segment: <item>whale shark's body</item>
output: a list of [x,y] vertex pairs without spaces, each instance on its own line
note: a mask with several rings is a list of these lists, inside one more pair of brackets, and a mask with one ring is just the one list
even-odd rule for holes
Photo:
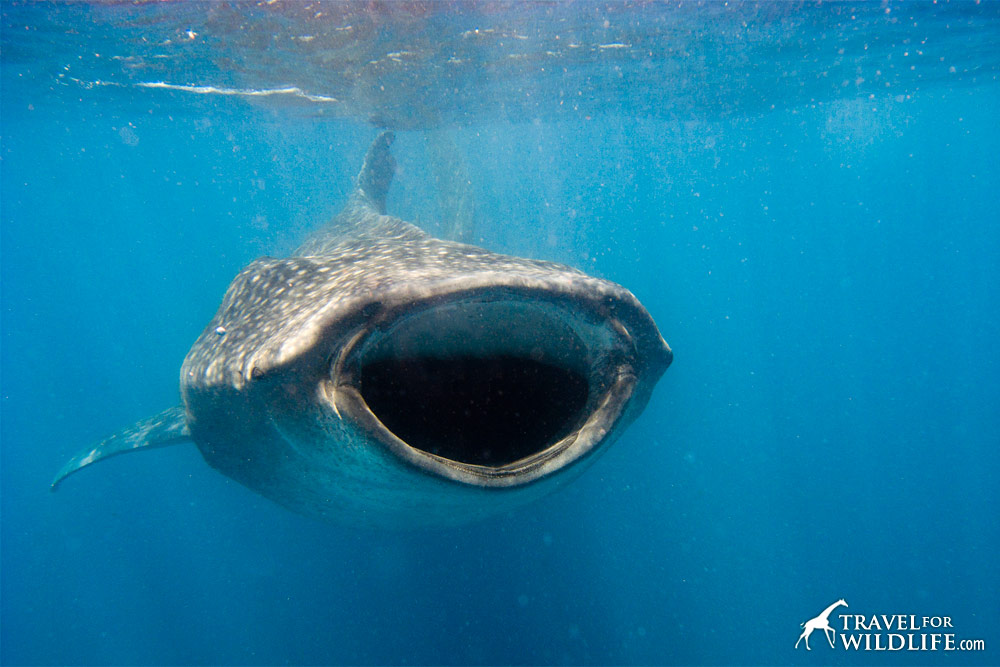
[[385,215],[385,197],[396,167],[389,149],[394,135],[384,132],[369,149],[355,191],[343,212],[287,259],[262,258],[247,266],[232,282],[215,317],[194,344],[181,367],[180,387],[183,403],[111,437],[65,464],[53,483],[102,458],[136,449],[194,441],[208,463],[229,477],[295,511],[337,521],[382,526],[455,524],[509,508],[546,492],[611,442],[639,413],[673,356],[649,315],[630,292],[617,285],[553,263],[504,256],[469,245],[435,239],[410,224]]

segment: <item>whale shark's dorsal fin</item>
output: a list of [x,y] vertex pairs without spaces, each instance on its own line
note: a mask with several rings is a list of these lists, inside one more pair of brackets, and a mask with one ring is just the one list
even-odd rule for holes
[[143,420],[126,429],[111,436],[92,448],[80,453],[65,464],[53,481],[51,487],[53,491],[68,476],[84,467],[106,458],[138,449],[163,447],[191,441],[184,406],[176,406]]
[[348,207],[372,208],[376,212],[384,215],[386,211],[386,197],[395,172],[396,162],[390,150],[395,137],[394,133],[389,130],[379,135],[372,143],[367,153],[361,170],[357,178],[355,191]]
[[425,233],[411,224],[386,216],[386,197],[395,172],[396,162],[390,151],[395,136],[393,132],[386,131],[379,135],[369,147],[361,170],[356,179],[355,189],[342,211],[323,227],[312,233],[300,247],[294,252],[294,256],[318,256],[330,254],[346,239],[366,238],[372,241],[387,237],[399,239],[404,236],[415,237],[424,237]]

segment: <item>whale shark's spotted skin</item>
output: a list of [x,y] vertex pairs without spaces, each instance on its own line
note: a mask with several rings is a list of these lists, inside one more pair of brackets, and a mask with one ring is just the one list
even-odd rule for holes
[[433,296],[449,289],[504,286],[522,286],[565,296],[584,288],[613,299],[635,299],[621,287],[554,263],[504,256],[471,246],[435,239],[411,224],[386,216],[361,214],[359,224],[365,231],[344,238],[309,242],[288,259],[262,258],[250,264],[234,280],[208,330],[224,327],[224,336],[202,335],[186,357],[182,382],[192,386],[249,380],[254,368],[262,372],[285,363],[315,344],[325,324],[386,299],[402,303]]
[[54,482],[95,461],[133,449],[193,440],[212,467],[297,512],[343,522],[385,526],[455,524],[503,510],[546,492],[609,443],[643,408],[653,387],[673,357],[648,314],[628,290],[562,265],[501,255],[477,247],[433,238],[409,223],[385,215],[385,196],[396,166],[389,150],[394,135],[384,132],[370,148],[350,202],[339,216],[286,259],[259,258],[233,280],[216,315],[193,345],[182,366],[180,384],[183,403],[114,436],[68,462]]

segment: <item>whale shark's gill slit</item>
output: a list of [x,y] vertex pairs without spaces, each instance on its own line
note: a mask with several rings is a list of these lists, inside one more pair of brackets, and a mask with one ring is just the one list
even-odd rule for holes
[[589,396],[588,380],[575,370],[522,356],[498,354],[492,356],[418,357],[386,358],[370,361],[361,367],[361,393],[368,406],[385,427],[410,446],[444,458],[467,464],[497,467],[526,458],[546,449],[574,430],[583,419]]

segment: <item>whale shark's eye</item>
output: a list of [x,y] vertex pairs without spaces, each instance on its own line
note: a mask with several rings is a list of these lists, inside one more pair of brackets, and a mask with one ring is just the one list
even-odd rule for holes
[[465,301],[434,307],[401,319],[359,356],[359,391],[371,411],[386,428],[411,447],[460,463],[496,467],[522,460],[543,451],[574,431],[584,419],[591,392],[587,349],[554,308],[512,300],[487,302]]

